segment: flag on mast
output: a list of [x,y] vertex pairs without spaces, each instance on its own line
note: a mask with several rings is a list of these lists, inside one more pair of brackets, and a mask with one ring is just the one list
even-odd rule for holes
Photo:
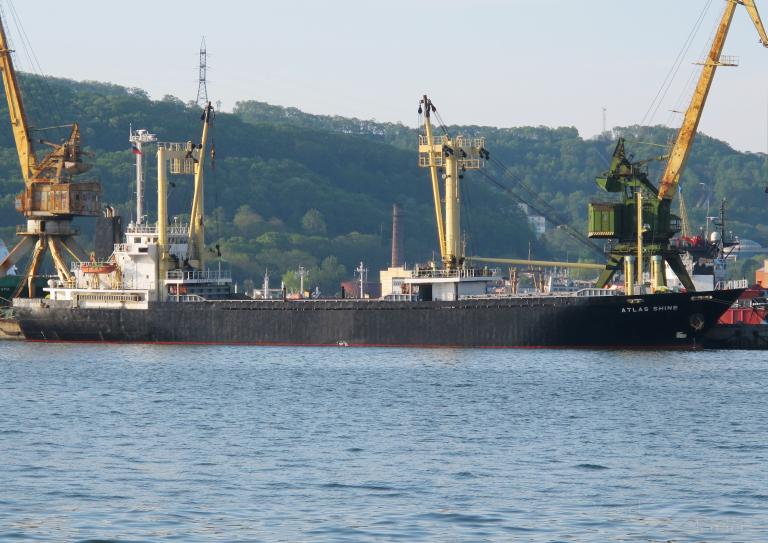
[[141,150],[139,149],[138,145],[134,142],[133,141],[131,148],[133,154],[137,155],[141,155],[143,154]]

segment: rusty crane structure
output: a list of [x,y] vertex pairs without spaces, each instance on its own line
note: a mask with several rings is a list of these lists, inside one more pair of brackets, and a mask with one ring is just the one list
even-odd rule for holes
[[[25,189],[16,197],[16,208],[26,219],[26,224],[17,228],[18,242],[0,264],[0,278],[31,251],[31,257],[14,296],[35,297],[35,279],[39,273],[45,254],[49,252],[59,279],[64,283],[72,282],[72,275],[66,258],[82,260],[83,255],[74,238],[78,233],[72,226],[72,218],[80,216],[98,216],[101,211],[101,187],[99,182],[75,182],[73,177],[90,169],[82,160],[83,153],[78,123],[71,124],[69,136],[61,143],[54,143],[43,140],[33,140],[30,125],[26,113],[9,43],[0,17],[0,69],[8,105],[10,120]],[[34,145],[42,145],[52,148],[47,154],[37,153]]]

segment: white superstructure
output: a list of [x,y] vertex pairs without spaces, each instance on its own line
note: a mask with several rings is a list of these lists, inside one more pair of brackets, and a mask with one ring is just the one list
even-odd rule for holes
[[[143,218],[142,187],[143,179],[142,154],[137,154],[137,219],[128,225],[122,243],[115,244],[113,254],[105,261],[96,261],[94,256],[88,261],[72,262],[71,276],[50,280],[46,291],[51,300],[71,302],[74,307],[146,309],[151,302],[194,302],[230,298],[232,279],[229,271],[202,269],[190,265],[191,245],[198,247],[197,253],[202,252],[203,237],[201,229],[195,229],[174,219],[173,223],[167,225],[167,174],[196,174],[197,192],[202,192],[202,165],[206,145],[187,143],[157,143],[158,169],[158,222],[149,225]],[[156,142],[157,138],[145,130],[131,131],[131,142],[138,146],[141,153],[141,143]],[[201,199],[192,206],[201,215]]]

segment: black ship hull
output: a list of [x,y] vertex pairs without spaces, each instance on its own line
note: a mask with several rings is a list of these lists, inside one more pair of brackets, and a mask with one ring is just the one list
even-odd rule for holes
[[262,345],[477,347],[572,347],[696,348],[701,346],[701,338],[740,294],[741,289],[706,293],[672,293],[630,297],[620,296],[581,297],[551,296],[471,299],[452,302],[398,302],[374,300],[220,301],[181,303],[174,302],[150,303],[148,309],[77,308],[66,302],[34,300],[17,306],[15,312],[25,337],[31,340],[58,341],[169,343],[205,343]]

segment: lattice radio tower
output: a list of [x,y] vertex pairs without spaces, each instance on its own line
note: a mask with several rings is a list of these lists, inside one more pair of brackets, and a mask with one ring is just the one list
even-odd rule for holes
[[207,71],[207,53],[205,39],[203,35],[201,42],[199,57],[199,83],[196,101],[199,105],[204,106],[208,103],[207,85],[206,81]]

